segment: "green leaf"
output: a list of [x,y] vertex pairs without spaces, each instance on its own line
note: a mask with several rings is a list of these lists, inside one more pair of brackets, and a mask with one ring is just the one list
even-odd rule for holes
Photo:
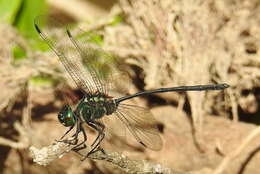
[[122,22],[123,21],[123,17],[119,15],[116,15],[116,17],[115,15],[110,23],[110,25],[114,26]]
[[45,52],[43,51],[49,51],[51,50],[49,46],[42,40],[39,38],[37,39],[29,40],[29,45],[30,45],[32,50],[37,51],[35,50],[39,51],[38,50]]
[[84,32],[76,36],[76,40],[77,39],[84,43],[85,42],[89,43],[93,43],[99,46],[102,46],[104,43],[103,36],[94,32]]
[[4,23],[13,24],[14,22],[18,12],[21,7],[23,0],[0,0],[0,23]]
[[20,60],[26,58],[26,51],[18,45],[15,45],[12,49],[13,56],[15,60]]
[[40,75],[32,77],[31,76],[30,82],[32,85],[41,86],[46,86],[51,87],[55,84],[55,80],[48,76]]
[[38,39],[38,35],[34,27],[34,21],[35,17],[41,15],[41,14],[45,14],[47,10],[47,6],[45,0],[23,0],[23,4],[19,14],[16,19],[15,24],[15,25],[18,29],[25,37],[34,39]]
[[93,36],[92,34],[90,38],[88,38],[87,42],[94,43],[100,46],[102,46],[104,42],[103,39],[103,37],[102,36],[97,34],[93,34]]

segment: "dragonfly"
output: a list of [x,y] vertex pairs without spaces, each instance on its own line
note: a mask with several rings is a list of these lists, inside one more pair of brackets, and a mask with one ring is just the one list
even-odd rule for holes
[[[73,135],[74,139],[73,143],[77,144],[74,150],[79,150],[86,147],[87,136],[82,124],[86,124],[97,131],[97,136],[91,145],[91,149],[88,153],[87,156],[96,151],[100,148],[100,144],[103,140],[109,127],[105,121],[113,119],[117,122],[123,124],[140,144],[146,148],[157,151],[162,148],[163,143],[157,127],[158,123],[149,109],[135,105],[125,103],[126,101],[134,98],[158,93],[173,92],[194,91],[223,90],[229,87],[229,85],[225,83],[221,84],[199,85],[191,86],[181,86],[142,91],[134,94],[116,98],[109,95],[109,88],[108,84],[109,78],[102,73],[100,69],[95,66],[95,63],[102,54],[97,55],[102,49],[83,42],[78,39],[68,27],[63,27],[63,38],[57,38],[48,30],[44,28],[41,16],[34,19],[34,26],[39,35],[55,53],[77,86],[84,94],[83,98],[78,103],[74,110],[71,105],[65,104],[58,114],[58,119],[61,124],[69,128],[59,140],[65,142],[63,139],[72,129],[76,127],[76,131]],[[84,138],[82,142],[78,143],[78,137],[79,133],[82,133]],[[85,59],[85,65],[82,64],[82,59]],[[58,39],[62,39],[61,44]]]

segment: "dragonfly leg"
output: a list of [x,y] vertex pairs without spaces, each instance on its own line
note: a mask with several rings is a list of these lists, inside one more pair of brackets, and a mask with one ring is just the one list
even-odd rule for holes
[[[104,131],[105,127],[102,123],[94,121],[91,122],[90,122],[95,130],[97,130],[99,134],[98,135],[91,145],[92,146],[96,143],[101,136],[105,136],[101,134],[104,134]],[[101,142],[100,140],[99,142]],[[100,127],[97,127],[98,126]]]
[[60,141],[74,128],[74,125],[70,127],[59,140]]
[[61,137],[62,138],[56,142],[61,142],[66,143],[72,145],[76,145],[78,142],[78,134],[82,131],[81,126],[82,128],[81,123],[79,120],[76,120],[76,132],[71,136],[74,137],[73,139],[69,140],[62,140],[63,137],[64,139],[65,135],[66,135],[74,128],[75,124],[73,126],[69,127],[71,128]]
[[99,146],[96,150],[93,151],[88,153],[88,156],[93,153],[100,151],[104,154],[106,155],[105,151],[104,150],[104,149]]
[[[79,153],[79,151],[86,148],[87,147],[85,143],[80,143],[80,144],[72,148],[73,151],[79,154],[83,156],[81,153]],[[81,147],[79,147],[80,145]],[[81,145],[82,145],[83,146],[81,146]]]
[[[73,148],[72,150],[76,152],[85,148],[86,148],[86,144],[85,143],[87,140],[87,136],[84,129],[83,130],[82,123],[80,123],[80,132],[84,133],[83,134],[83,138],[84,138],[82,142],[78,144],[74,147]],[[82,145],[84,146],[81,146]]]
[[76,145],[78,142],[78,136],[80,132],[83,132],[84,132],[84,133],[82,134],[85,135],[83,134],[86,133],[84,131],[82,127],[82,123],[78,120],[76,120],[76,126],[77,124],[76,128],[76,132],[71,136],[74,137],[72,140],[70,140],[69,144],[74,145]]
[[68,142],[63,140],[62,140],[74,127],[74,125],[70,127],[59,140],[54,140],[57,142]]
[[[83,156],[85,157],[80,160],[82,161],[86,160],[85,159],[89,157],[89,154],[90,155],[96,152],[100,151],[105,155],[107,154],[105,153],[104,149],[99,146],[100,147],[98,147],[94,150],[89,152],[86,156]],[[101,158],[90,157],[92,159],[99,159]]]
[[[100,144],[101,143],[105,136],[104,130],[105,126],[101,123],[95,121],[91,121],[91,122],[86,123],[93,128],[98,131],[98,135],[96,139],[94,141],[91,146],[94,146],[91,150],[87,155],[86,157],[87,157],[95,151],[97,150]],[[93,145],[96,144],[95,146]]]

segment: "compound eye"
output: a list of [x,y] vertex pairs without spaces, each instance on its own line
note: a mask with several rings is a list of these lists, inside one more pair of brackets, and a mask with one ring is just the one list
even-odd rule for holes
[[59,122],[63,124],[65,127],[69,127],[74,125],[76,121],[75,118],[74,114],[70,106],[68,105],[64,105],[60,112],[59,112],[58,116]]

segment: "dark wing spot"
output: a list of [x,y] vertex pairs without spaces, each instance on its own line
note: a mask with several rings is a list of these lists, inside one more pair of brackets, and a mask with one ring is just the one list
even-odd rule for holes
[[141,141],[138,142],[143,145],[143,146],[147,148],[147,146]]
[[42,33],[39,27],[35,24],[34,23],[35,29],[36,29],[38,33]]

